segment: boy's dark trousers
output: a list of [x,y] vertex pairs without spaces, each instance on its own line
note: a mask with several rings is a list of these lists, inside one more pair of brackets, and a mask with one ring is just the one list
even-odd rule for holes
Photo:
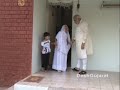
[[49,58],[50,54],[48,53],[46,54],[42,54],[42,66],[46,71],[48,68],[49,62]]

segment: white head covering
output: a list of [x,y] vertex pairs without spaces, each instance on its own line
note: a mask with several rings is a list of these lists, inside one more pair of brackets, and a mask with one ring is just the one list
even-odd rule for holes
[[60,31],[64,31],[65,33],[65,26],[66,26],[68,25],[63,25]]
[[62,32],[63,30],[63,34],[65,34],[66,35],[67,33],[67,38],[69,44],[71,42],[70,37],[69,30],[67,31],[69,32],[65,32],[65,27],[67,27],[69,29],[68,26],[67,25],[63,25],[61,29]]

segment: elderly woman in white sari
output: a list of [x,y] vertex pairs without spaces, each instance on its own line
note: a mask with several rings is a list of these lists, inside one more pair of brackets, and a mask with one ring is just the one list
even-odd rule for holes
[[61,29],[56,36],[56,45],[54,54],[54,58],[52,67],[53,69],[59,71],[57,72],[66,71],[67,67],[67,55],[70,49],[71,43],[69,32],[68,26],[67,25],[63,25]]

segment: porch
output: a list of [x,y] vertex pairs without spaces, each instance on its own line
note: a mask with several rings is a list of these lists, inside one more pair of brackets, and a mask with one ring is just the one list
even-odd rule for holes
[[[34,76],[39,76],[44,78],[39,82],[38,83],[34,82],[25,82],[26,78],[22,80],[14,85],[14,90],[119,90],[119,73],[111,72],[97,71],[93,71],[89,70],[87,74],[88,75],[82,76],[81,77],[76,74],[79,72],[72,71],[70,68],[67,72],[63,72],[61,73],[54,71],[43,72],[42,70],[41,72],[31,75]],[[7,90],[13,90],[13,88],[9,89]],[[97,76],[98,74],[98,78]]]

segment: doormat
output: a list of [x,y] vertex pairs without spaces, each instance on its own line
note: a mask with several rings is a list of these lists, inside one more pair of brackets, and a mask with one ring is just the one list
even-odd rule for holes
[[33,82],[38,83],[45,77],[37,76],[32,76],[28,77],[28,78],[23,81],[25,82]]

